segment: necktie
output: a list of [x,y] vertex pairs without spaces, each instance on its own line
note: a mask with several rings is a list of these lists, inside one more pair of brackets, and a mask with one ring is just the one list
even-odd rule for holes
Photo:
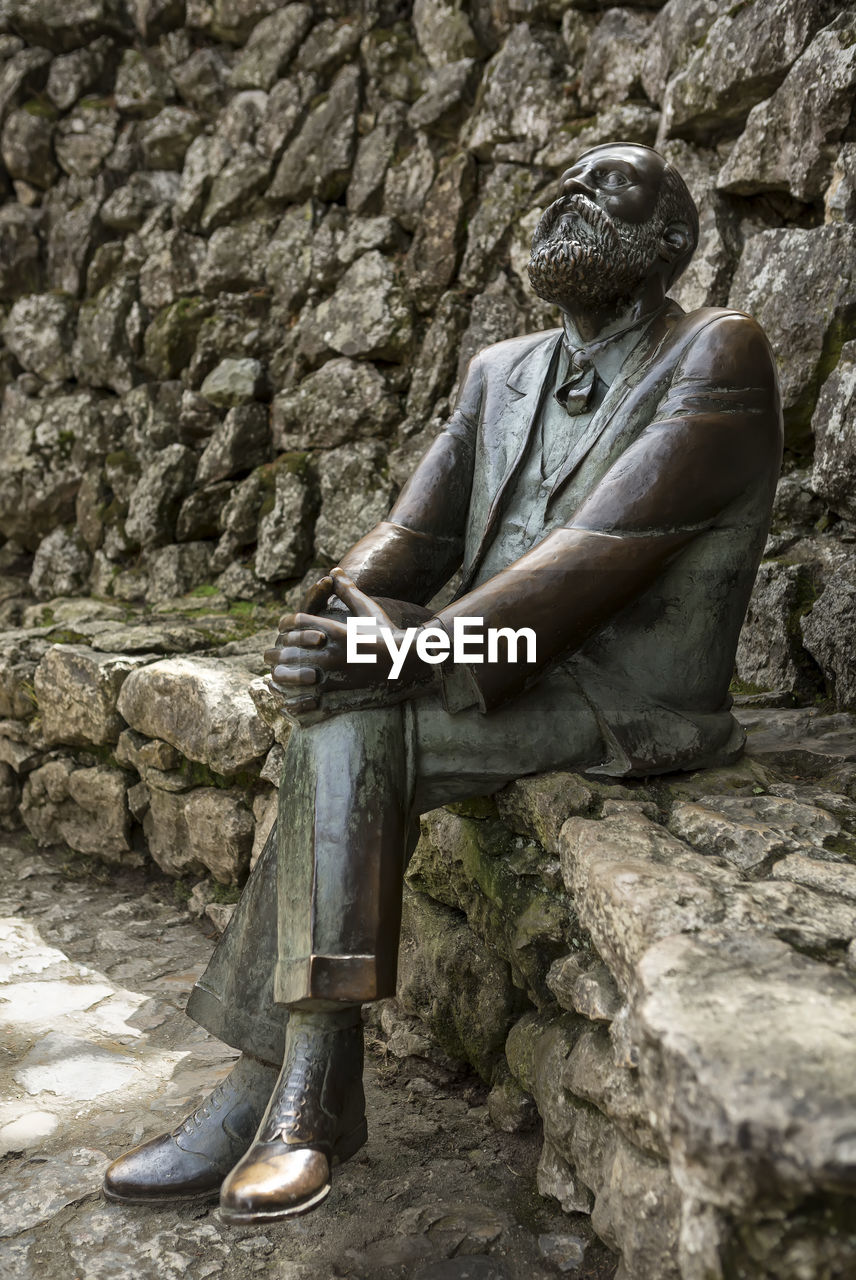
[[594,388],[596,376],[596,372],[590,357],[583,351],[572,352],[568,377],[555,391],[555,398],[559,404],[563,406],[569,415],[576,415],[588,409]]

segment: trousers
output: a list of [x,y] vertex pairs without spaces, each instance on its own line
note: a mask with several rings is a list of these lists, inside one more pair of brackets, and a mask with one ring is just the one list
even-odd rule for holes
[[393,705],[350,711],[292,731],[284,756],[276,822],[209,965],[192,990],[186,1009],[190,1017],[222,1041],[272,1063],[282,1061],[288,1006],[307,999],[361,1003],[394,995],[404,874],[418,837],[418,815],[439,805],[472,796],[490,794],[514,778],[553,769],[583,769],[600,763],[607,753],[594,711],[565,671],[555,670],[509,704],[482,715],[475,707],[450,715],[437,693]]

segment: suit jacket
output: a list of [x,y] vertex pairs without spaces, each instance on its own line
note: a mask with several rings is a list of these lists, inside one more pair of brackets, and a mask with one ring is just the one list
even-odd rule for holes
[[640,336],[595,414],[576,439],[552,490],[545,536],[521,558],[484,580],[478,571],[497,530],[539,413],[561,329],[515,338],[483,350],[471,363],[453,413],[384,521],[356,545],[341,562],[361,588],[375,595],[425,603],[459,567],[464,575],[458,597],[435,616],[449,630],[456,616],[482,616],[487,627],[534,627],[538,639],[536,664],[485,663],[467,668],[471,699],[485,712],[524,692],[549,667],[575,683],[590,701],[612,752],[601,771],[639,775],[733,759],[744,743],[728,695],[737,641],[768,530],[782,447],[782,419],[774,359],[762,331],[749,316],[710,308],[686,315],[670,301]]

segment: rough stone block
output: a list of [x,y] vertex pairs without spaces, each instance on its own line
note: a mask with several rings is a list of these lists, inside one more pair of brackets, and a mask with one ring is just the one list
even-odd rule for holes
[[100,745],[116,742],[125,724],[117,709],[117,702],[121,688],[130,674],[145,664],[146,657],[95,651],[83,645],[64,644],[51,647],[40,662],[34,680],[36,697],[41,718],[41,733],[46,743],[65,743],[79,745]]
[[257,714],[247,688],[253,673],[227,660],[176,657],[156,662],[140,669],[123,687],[118,710],[129,725],[146,736],[170,743],[188,758],[205,764],[216,772],[228,776],[251,768],[272,747],[273,735]]
[[199,874],[207,870],[221,883],[233,884],[247,871],[252,845],[254,820],[245,805],[246,795],[242,790],[200,787],[180,795],[150,786],[149,805],[143,824],[149,851],[162,870],[172,875]]

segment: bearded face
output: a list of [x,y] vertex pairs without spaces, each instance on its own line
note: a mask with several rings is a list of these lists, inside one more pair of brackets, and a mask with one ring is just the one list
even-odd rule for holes
[[657,255],[661,229],[656,218],[638,224],[612,218],[591,199],[580,193],[558,198],[545,210],[534,233],[528,272],[533,289],[545,301],[564,307],[575,304],[606,305],[631,294],[646,277]]

